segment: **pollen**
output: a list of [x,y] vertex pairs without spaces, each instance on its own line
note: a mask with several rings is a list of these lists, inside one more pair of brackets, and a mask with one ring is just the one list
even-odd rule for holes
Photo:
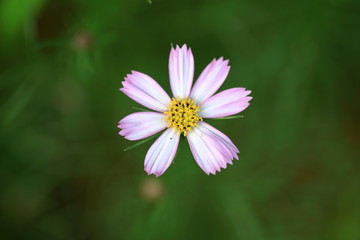
[[198,114],[199,110],[199,106],[192,100],[188,98],[181,99],[179,98],[173,98],[168,106],[168,111],[163,113],[167,115],[165,119],[168,123],[167,127],[171,127],[178,131],[181,135],[182,132],[185,137],[189,131],[191,131],[194,126],[198,126],[196,122],[204,120]]

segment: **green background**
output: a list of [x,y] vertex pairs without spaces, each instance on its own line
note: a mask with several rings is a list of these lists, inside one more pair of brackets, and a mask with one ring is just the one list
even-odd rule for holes
[[[360,234],[360,138],[359,75],[360,35],[360,2],[348,0],[311,1],[219,0],[155,0],[151,3],[144,0],[91,0],[85,1],[21,0],[2,0],[0,4],[0,142],[0,213],[0,239],[82,239],[86,240],[137,239],[165,239],[320,240],[360,240]],[[230,137],[240,150],[240,160],[214,176],[205,175],[195,162],[184,138],[173,165],[160,177],[148,176],[143,170],[144,157],[153,139],[134,149],[124,152],[133,143],[118,135],[117,122],[139,106],[119,91],[123,77],[134,69],[154,77],[170,93],[167,64],[171,43],[181,45],[185,43],[192,48],[195,59],[195,77],[215,56],[230,59],[231,71],[221,90],[233,87],[245,87],[253,91],[251,105],[242,114],[244,118],[207,121]]]

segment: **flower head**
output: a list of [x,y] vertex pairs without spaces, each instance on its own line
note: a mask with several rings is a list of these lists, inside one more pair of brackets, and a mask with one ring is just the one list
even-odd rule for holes
[[180,133],[183,133],[186,137],[187,132],[191,131],[193,127],[198,126],[196,122],[204,120],[198,114],[199,110],[199,106],[192,100],[186,97],[184,99],[176,98],[178,99],[173,98],[168,107],[168,111],[163,113],[168,116],[165,118],[168,123],[167,127],[172,127]]
[[157,82],[147,75],[139,72],[133,71],[125,77],[125,81],[122,82],[123,86],[120,90],[133,100],[153,111],[132,113],[121,120],[118,126],[121,130],[119,134],[130,140],[141,140],[166,129],[152,145],[145,156],[145,172],[159,176],[165,172],[173,160],[178,147],[181,133],[187,138],[192,153],[197,163],[206,174],[214,174],[222,168],[226,168],[226,164],[232,164],[233,158],[238,159],[239,150],[225,134],[203,121],[205,119],[222,117],[236,114],[247,108],[252,97],[247,96],[252,92],[243,88],[232,88],[215,94],[227,77],[230,67],[227,60],[223,60],[223,58],[215,59],[204,69],[193,86],[194,62],[191,50],[184,44],[181,48],[177,46],[170,51],[169,70],[170,83],[173,96],[171,99]]

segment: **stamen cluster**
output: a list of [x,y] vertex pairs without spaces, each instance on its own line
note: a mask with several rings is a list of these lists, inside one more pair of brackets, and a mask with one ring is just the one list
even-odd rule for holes
[[173,98],[168,107],[168,111],[164,112],[167,115],[166,120],[168,123],[167,127],[171,127],[186,136],[187,132],[191,131],[194,126],[198,126],[197,123],[199,121],[203,121],[202,117],[198,116],[199,108],[194,101],[187,98],[182,99],[178,98]]

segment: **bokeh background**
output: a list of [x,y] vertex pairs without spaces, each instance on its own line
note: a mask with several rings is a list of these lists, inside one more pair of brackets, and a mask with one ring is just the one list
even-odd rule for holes
[[[0,5],[0,127],[0,188],[0,239],[78,239],[82,240],[143,239],[174,239],[313,240],[360,240],[360,130],[359,83],[360,27],[360,2],[355,0],[304,1],[196,0],[155,0],[151,3],[144,0],[58,0],[1,0]],[[214,176],[206,176],[196,164],[184,138],[174,162],[164,175],[158,178],[148,176],[143,170],[144,155],[154,139],[128,151],[123,150],[135,143],[118,136],[117,122],[139,106],[119,91],[124,76],[132,70],[144,72],[156,79],[170,93],[167,64],[171,43],[191,46],[195,57],[196,75],[215,57],[225,56],[233,67],[222,89],[233,87],[245,87],[252,90],[252,105],[242,113],[244,118],[208,121],[229,136],[240,149],[240,160]]]

